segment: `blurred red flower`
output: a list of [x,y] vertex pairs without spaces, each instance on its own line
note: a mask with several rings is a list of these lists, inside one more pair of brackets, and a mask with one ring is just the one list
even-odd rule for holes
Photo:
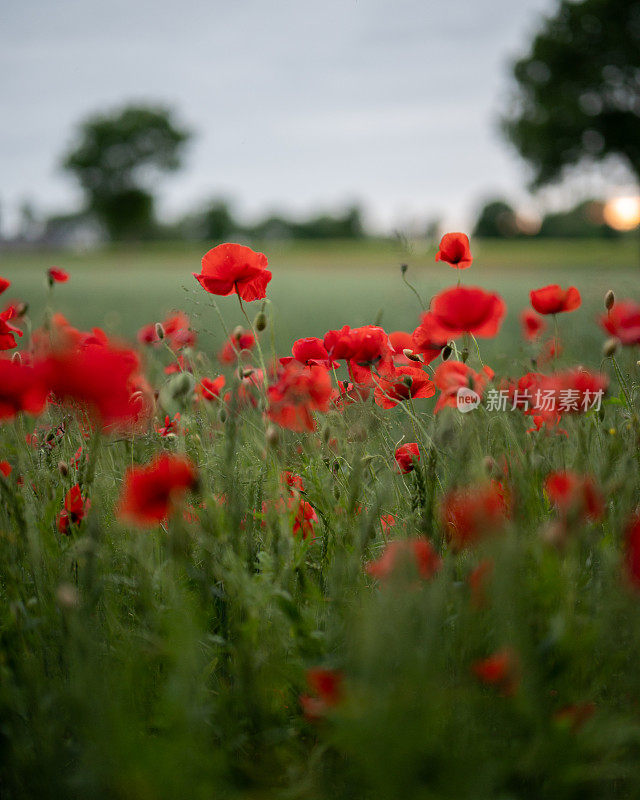
[[314,668],[307,671],[306,676],[308,685],[313,695],[305,694],[301,695],[300,701],[304,714],[308,719],[316,721],[324,717],[329,710],[339,705],[344,697],[344,677],[341,671],[323,668]]
[[486,483],[450,490],[443,499],[440,508],[441,520],[445,530],[445,535],[453,550],[460,550],[475,543],[486,536],[502,530],[510,513],[510,502],[504,487],[499,481],[493,480]]
[[192,273],[206,291],[212,294],[226,296],[236,292],[246,303],[266,297],[266,287],[272,277],[272,273],[267,269],[268,262],[265,255],[254,251],[248,247],[232,243],[224,243],[208,251],[202,259],[202,270],[200,274]]
[[435,406],[435,413],[448,406],[456,408],[458,391],[463,388],[469,388],[476,392],[481,398],[488,381],[494,377],[494,371],[486,365],[479,374],[464,363],[456,361],[446,361],[438,366],[434,375],[434,383],[442,391]]
[[50,283],[53,284],[54,282],[61,283],[67,282],[69,279],[69,275],[66,271],[54,266],[55,267],[50,267],[47,271],[47,275]]
[[632,300],[628,299],[617,302],[609,312],[601,316],[599,320],[602,327],[609,333],[617,338],[624,345],[631,345],[640,344],[640,305]]
[[70,533],[70,526],[79,524],[82,520],[90,507],[90,500],[82,498],[81,489],[77,483],[66,492],[64,503],[64,507],[57,517],[57,526],[60,533],[67,535]]
[[432,397],[435,393],[435,387],[424,370],[410,366],[393,367],[383,375],[373,375],[376,386],[374,397],[376,404],[385,409],[393,408],[401,402],[411,398],[425,398]]
[[573,311],[580,307],[581,303],[581,299],[579,291],[574,287],[570,287],[564,291],[558,284],[552,284],[530,292],[530,298],[532,307],[539,313],[545,315]]
[[[443,291],[432,299],[430,315],[426,315],[432,328],[431,335],[437,340],[446,342],[451,338],[456,338],[467,332],[478,337],[491,338],[497,334],[506,311],[506,306],[499,294],[486,292],[482,288],[458,286]],[[425,318],[423,317],[421,328],[425,325]]]
[[283,427],[298,431],[315,431],[316,423],[312,416],[313,411],[327,412],[333,392],[330,377],[325,367],[315,366],[305,367],[296,362],[291,362],[279,368],[276,382],[268,388],[268,405],[267,414],[270,419]]
[[407,474],[413,470],[420,459],[420,455],[419,448],[417,443],[407,443],[397,448],[395,452],[395,458],[399,472],[403,474]]
[[226,380],[224,375],[220,375],[216,379],[212,379],[205,377],[202,378],[195,388],[196,396],[206,401],[211,402],[219,399],[220,393],[225,385]]
[[163,453],[157,456],[147,465],[128,468],[124,478],[124,485],[118,512],[119,517],[140,526],[153,526],[166,519],[173,510],[174,506],[189,489],[196,488],[197,476],[195,468],[189,459],[180,455]]
[[21,412],[37,415],[43,410],[46,400],[47,390],[39,371],[35,370],[32,366],[14,362],[7,359],[0,359],[0,420],[11,419]]
[[512,696],[517,689],[519,681],[519,660],[516,653],[510,648],[505,647],[485,659],[479,660],[472,664],[472,670],[476,677],[483,683],[498,689],[503,696]]
[[386,545],[382,554],[379,559],[367,563],[366,568],[367,573],[373,577],[383,580],[387,579],[399,568],[406,567],[412,565],[423,579],[430,579],[435,575],[442,565],[442,560],[426,538],[415,538],[411,539],[395,540]]
[[4,477],[8,477],[12,472],[12,468],[10,464],[6,461],[0,461],[0,472]]
[[575,516],[581,519],[599,520],[603,517],[605,508],[603,495],[592,476],[582,476],[570,471],[557,471],[549,474],[545,480],[544,489],[552,504],[566,516]]
[[444,234],[440,242],[439,249],[435,257],[435,261],[443,261],[456,268],[463,269],[470,267],[473,259],[470,251],[469,240],[466,234],[458,232]]
[[436,321],[434,316],[430,311],[422,315],[421,323],[413,332],[411,338],[411,348],[414,352],[419,353],[423,356],[424,363],[428,364],[440,355],[448,340],[449,335],[443,331]]
[[292,345],[292,357],[284,357],[279,360],[282,365],[294,360],[306,366],[322,366],[329,368],[335,363],[329,358],[328,353],[324,345],[323,340],[316,337],[307,337],[298,340]]
[[6,279],[2,277],[0,277],[0,294],[1,294],[8,289],[11,284],[11,282]]
[[546,324],[543,318],[530,309],[524,309],[521,313],[520,317],[521,321],[523,335],[526,340],[532,341],[538,338],[546,327]]
[[9,323],[9,320],[14,318],[15,313],[13,308],[9,308],[1,313],[0,314],[0,350],[6,350],[14,348],[16,345],[15,335],[22,337],[23,332],[18,328]]
[[240,329],[236,332],[234,332],[224,344],[218,355],[218,360],[224,364],[232,364],[236,362],[240,351],[252,349],[255,344],[255,336],[249,331]]

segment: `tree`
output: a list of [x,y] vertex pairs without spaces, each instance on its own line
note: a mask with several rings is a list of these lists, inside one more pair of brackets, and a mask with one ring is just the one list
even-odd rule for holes
[[145,237],[152,232],[154,225],[154,198],[151,188],[160,173],[177,170],[181,165],[181,154],[191,134],[176,125],[169,110],[159,107],[130,106],[112,113],[93,115],[80,124],[78,140],[63,160],[62,167],[76,176],[85,193],[87,209],[104,225],[110,237],[115,240]]
[[613,155],[622,158],[640,183],[640,0],[562,0],[555,15],[546,19],[533,41],[529,54],[514,64],[513,73],[516,83],[513,106],[503,120],[503,128],[507,136],[533,169],[532,188],[561,179],[564,168],[586,159],[599,161]]
[[508,238],[517,236],[519,232],[515,213],[511,206],[503,200],[496,199],[486,203],[481,210],[473,232],[473,236],[489,238]]

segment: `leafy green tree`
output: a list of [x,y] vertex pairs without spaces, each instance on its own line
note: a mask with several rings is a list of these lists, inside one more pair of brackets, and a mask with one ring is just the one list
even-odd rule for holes
[[110,237],[115,240],[146,237],[152,233],[154,226],[154,197],[152,190],[160,173],[178,170],[181,165],[181,155],[191,134],[175,123],[169,110],[159,107],[130,106],[110,113],[92,115],[80,125],[78,139],[63,159],[62,167],[76,177],[85,193],[87,207],[105,227]]
[[502,200],[493,200],[486,203],[481,210],[473,232],[473,236],[489,238],[506,238],[518,235],[518,230],[515,213],[513,209],[509,204]]
[[529,53],[513,66],[516,88],[512,107],[503,120],[503,127],[507,136],[533,169],[532,188],[561,179],[564,168],[586,159],[598,161],[610,156],[620,157],[640,181],[640,0],[562,0],[555,14],[545,20],[533,41]]

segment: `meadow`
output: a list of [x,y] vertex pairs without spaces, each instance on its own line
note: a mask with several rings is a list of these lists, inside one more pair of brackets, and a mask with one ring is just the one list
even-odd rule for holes
[[[29,303],[0,318],[0,701],[0,794],[3,798],[234,799],[605,800],[640,798],[640,471],[638,251],[633,240],[508,243],[472,242],[473,264],[465,270],[417,244],[379,242],[294,245],[264,243],[271,280],[258,256],[226,249],[196,283],[204,248],[193,245],[124,246],[93,253],[2,253],[0,276],[10,282],[0,300]],[[457,397],[471,390],[479,406],[462,414]],[[536,393],[563,397],[559,406],[539,407]],[[530,299],[529,291],[551,284],[562,286]]]

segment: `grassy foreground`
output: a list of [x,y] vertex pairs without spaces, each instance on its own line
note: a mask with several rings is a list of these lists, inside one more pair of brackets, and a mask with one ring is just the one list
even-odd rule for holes
[[[504,297],[509,311],[498,336],[471,346],[467,366],[480,375],[483,358],[498,374],[485,389],[526,374],[541,345],[523,344],[518,319],[530,289],[552,282],[576,284],[583,296],[581,309],[557,316],[563,354],[540,367],[548,379],[583,362],[610,384],[600,411],[567,414],[535,429],[532,415],[480,407],[467,415],[450,406],[434,412],[442,391],[385,408],[369,398],[314,411],[315,430],[292,431],[273,411],[274,394],[240,382],[235,369],[214,360],[224,336],[209,296],[194,282],[201,250],[148,250],[55,258],[71,275],[69,283],[55,286],[51,303],[82,330],[104,323],[110,332],[129,337],[173,307],[186,310],[200,341],[172,354],[162,343],[145,349],[143,370],[158,404],[135,430],[102,433],[78,402],[84,386],[66,389],[73,403],[49,403],[39,416],[8,410],[9,381],[0,384],[0,460],[10,468],[0,475],[0,791],[3,798],[120,798],[124,800],[238,798],[481,800],[604,800],[640,798],[640,549],[637,513],[640,485],[638,346],[621,347],[614,362],[601,354],[606,336],[594,321],[609,287],[620,297],[638,295],[634,249],[625,245],[545,245],[535,251],[482,247],[462,282],[493,288]],[[424,298],[455,282],[456,273],[426,254],[333,245],[324,252],[267,250],[275,277],[268,288],[267,327],[260,335],[264,356],[289,354],[293,339],[380,320],[387,331],[416,328],[421,307],[401,280],[398,263],[409,261],[409,277]],[[197,478],[168,498],[169,512],[158,524],[144,525],[124,509],[131,473],[161,456],[187,461]],[[7,294],[30,302],[33,328],[46,304],[42,255],[4,258],[0,274],[14,283]],[[23,321],[22,360],[50,358],[48,342],[62,334],[51,327],[34,338]],[[229,326],[246,324],[235,297],[215,298]],[[228,397],[206,398],[196,386],[224,372]],[[69,371],[83,351],[100,358],[102,344],[83,343],[67,355]],[[164,372],[180,353],[192,363],[193,374]],[[416,444],[420,460],[397,461],[398,446]],[[98,404],[118,387],[116,374],[101,383]],[[254,348],[243,366],[260,369],[260,353]],[[144,499],[153,507],[162,493],[155,484]],[[81,503],[66,503],[69,492],[77,486]],[[437,357],[428,374],[448,363]]]

